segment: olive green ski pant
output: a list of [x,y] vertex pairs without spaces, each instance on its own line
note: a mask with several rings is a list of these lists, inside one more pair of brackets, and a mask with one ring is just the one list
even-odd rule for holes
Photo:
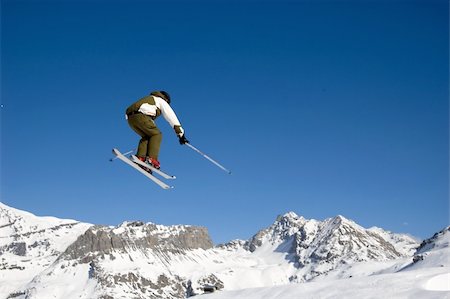
[[158,159],[159,152],[162,139],[162,135],[160,131],[157,127],[154,121],[149,116],[139,113],[138,114],[134,114],[128,117],[128,124],[136,133],[142,137],[139,142],[138,146],[137,157],[151,157],[155,159]]

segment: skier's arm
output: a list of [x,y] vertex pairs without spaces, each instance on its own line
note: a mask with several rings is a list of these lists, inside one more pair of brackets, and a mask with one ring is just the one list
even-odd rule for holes
[[168,103],[164,100],[160,100],[160,107],[161,113],[165,119],[175,131],[176,134],[181,138],[184,134],[184,130],[181,125],[175,113]]

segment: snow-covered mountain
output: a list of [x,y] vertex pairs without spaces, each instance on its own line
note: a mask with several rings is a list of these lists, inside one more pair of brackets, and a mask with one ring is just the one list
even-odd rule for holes
[[[277,218],[274,224],[268,228],[259,232],[248,242],[249,251],[257,251],[260,246],[266,247],[271,244],[271,250],[289,253],[289,259],[295,267],[294,273],[289,277],[289,281],[302,282],[309,281],[318,276],[323,276],[334,270],[350,264],[369,261],[383,261],[394,260],[411,254],[411,247],[417,247],[417,241],[406,235],[397,235],[381,230],[367,230],[352,221],[340,216],[320,221],[304,219],[291,212]],[[402,242],[391,242],[394,240],[402,240]]]
[[12,208],[5,205],[0,202],[0,298],[14,298],[8,294],[15,294],[40,273],[51,266],[55,261],[66,249],[71,244],[76,240],[78,236],[91,226],[90,224],[82,223],[72,220],[65,220],[52,217],[37,217],[29,213]]
[[[305,219],[292,212],[279,216],[271,226],[258,232],[250,240],[236,240],[217,246],[213,245],[206,228],[186,225],[165,226],[140,222],[125,222],[115,227],[100,226],[49,217],[37,217],[29,213],[17,210],[0,203],[0,299],[21,298],[87,298],[115,299],[122,298],[185,298],[214,290],[235,291],[248,288],[278,286],[308,282],[360,277],[405,271],[426,263],[430,256],[434,256],[438,248],[442,251],[440,257],[448,255],[448,241],[443,240],[439,235],[422,243],[407,235],[390,233],[379,228],[366,229],[340,215],[323,221]],[[441,232],[447,238],[450,234]]]
[[[410,256],[383,262],[362,262],[351,265],[348,270],[356,276],[348,276],[344,279],[334,279],[337,277],[319,277],[307,283],[291,284],[231,290],[226,290],[201,297],[205,299],[233,299],[237,298],[254,299],[280,299],[303,298],[333,299],[338,298],[410,298],[433,299],[450,299],[450,226],[435,234],[432,238],[424,240],[416,250],[412,258]],[[374,228],[370,231],[374,230],[391,240],[397,240],[405,248],[410,248],[412,244],[409,239],[403,240],[404,235],[387,234],[378,228]],[[346,269],[340,269],[341,278]],[[383,270],[373,272],[377,268]]]

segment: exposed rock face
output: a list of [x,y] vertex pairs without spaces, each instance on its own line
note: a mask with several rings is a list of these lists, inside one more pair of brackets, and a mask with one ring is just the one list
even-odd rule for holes
[[19,256],[26,256],[27,248],[27,246],[25,242],[14,242],[2,248],[0,248],[0,254],[3,251],[11,252],[13,254]]
[[417,249],[414,255],[413,259],[413,263],[412,267],[425,264],[425,265],[435,267],[442,267],[450,265],[450,225],[439,232],[435,234],[430,238],[424,240]]
[[118,227],[114,228],[98,226],[91,227],[72,244],[67,249],[61,257],[68,259],[77,259],[86,262],[91,261],[86,257],[98,254],[108,254],[112,252],[116,252],[125,253],[131,250],[146,250],[150,249],[175,253],[182,253],[187,250],[196,249],[208,249],[214,247],[206,228],[190,226],[174,226],[168,227],[160,226],[150,223],[137,225],[134,221],[131,223],[125,223]]
[[420,254],[431,250],[435,248],[436,247],[448,247],[449,245],[447,240],[450,238],[450,226],[446,227],[446,228],[435,234],[430,238],[423,241],[417,249],[416,254]]

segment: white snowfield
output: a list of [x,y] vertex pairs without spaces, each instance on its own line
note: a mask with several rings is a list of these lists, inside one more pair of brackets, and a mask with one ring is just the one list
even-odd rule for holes
[[[170,296],[177,282],[189,281],[193,290],[199,295],[203,290],[202,280],[212,274],[223,284],[223,288],[211,294],[204,294],[191,297],[202,299],[320,299],[325,298],[342,299],[388,298],[435,299],[450,298],[450,226],[420,244],[409,236],[387,232],[380,228],[365,229],[353,222],[340,216],[323,221],[307,220],[292,213],[280,216],[272,226],[259,232],[249,241],[236,240],[224,245],[206,249],[197,248],[179,252],[161,251],[141,246],[135,242],[151,233],[159,236],[160,240],[167,240],[187,230],[189,226],[164,226],[152,224],[152,231],[145,225],[125,222],[117,227],[104,227],[51,217],[38,217],[26,212],[14,209],[0,203],[0,299],[107,299],[182,298]],[[100,235],[108,230],[118,236],[126,236],[130,243],[125,250],[111,251],[92,258],[92,262],[80,259],[60,258],[62,253],[88,230]],[[154,294],[148,284],[160,284]],[[161,274],[170,281],[168,285],[161,281]],[[104,295],[105,289],[110,297]]]
[[316,282],[310,282],[271,287],[253,288],[231,291],[223,291],[201,296],[201,299],[299,299],[305,298],[318,299],[331,299],[342,298],[363,299],[367,298],[380,299],[408,298],[413,299],[439,299],[450,298],[450,267],[435,267],[433,268],[423,269],[390,274],[380,274],[367,277],[351,278],[336,280]]

